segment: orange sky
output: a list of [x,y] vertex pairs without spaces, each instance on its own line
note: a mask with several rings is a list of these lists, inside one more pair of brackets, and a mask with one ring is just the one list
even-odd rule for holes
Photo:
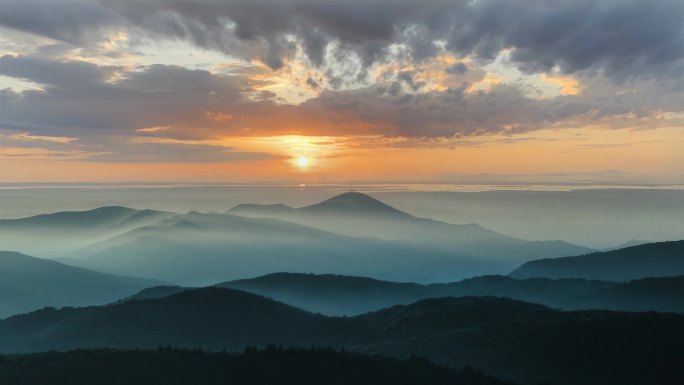
[[[6,8],[0,18],[0,183],[29,182],[202,182],[237,183],[278,181],[302,183],[360,181],[463,181],[482,176],[507,182],[514,178],[547,182],[684,183],[684,96],[682,92],[684,59],[682,23],[665,6],[651,9],[648,3],[615,2],[593,9],[593,13],[577,12],[575,2],[561,2],[552,8],[512,1],[495,5],[520,16],[514,20],[486,20],[477,12],[491,12],[487,0],[465,5],[406,1],[403,13],[388,2],[373,4],[320,2],[249,8],[243,3],[196,2],[192,12],[173,3],[145,8],[145,20],[129,17],[139,11],[136,1],[113,7],[106,3],[35,2],[28,0]],[[582,29],[569,33],[552,20],[569,20],[581,14]],[[638,20],[620,20],[607,31],[603,21],[615,14],[640,15]],[[662,55],[662,47],[673,47],[670,55]],[[622,42],[631,41],[628,55]],[[96,15],[102,24],[89,22]]]
[[[290,136],[229,139],[224,141],[238,143],[244,148],[257,151],[269,151],[282,157],[270,160],[217,163],[186,163],[182,162],[138,163],[97,162],[75,159],[58,159],[47,154],[38,156],[40,149],[30,149],[31,156],[19,156],[6,148],[0,150],[0,182],[123,182],[138,181],[161,182],[221,182],[288,181],[312,183],[340,182],[358,180],[396,181],[411,180],[435,181],[446,180],[456,182],[467,179],[467,175],[488,174],[519,174],[531,177],[553,173],[578,174],[572,181],[596,180],[598,176],[586,176],[593,172],[609,170],[624,171],[624,175],[617,175],[617,181],[677,181],[679,166],[684,164],[684,131],[673,129],[616,132],[607,130],[569,129],[540,131],[514,138],[495,136],[480,138],[471,143],[448,147],[441,143],[432,143],[433,148],[412,147],[398,148],[366,145],[373,142],[372,138],[328,138]],[[300,157],[306,157],[309,163],[302,168],[296,161]],[[552,176],[538,180],[554,181]]]

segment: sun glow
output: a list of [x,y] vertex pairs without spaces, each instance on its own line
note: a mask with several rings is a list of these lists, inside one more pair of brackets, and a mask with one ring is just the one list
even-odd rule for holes
[[309,165],[309,160],[308,158],[304,156],[301,156],[296,159],[296,163],[300,168],[304,168]]

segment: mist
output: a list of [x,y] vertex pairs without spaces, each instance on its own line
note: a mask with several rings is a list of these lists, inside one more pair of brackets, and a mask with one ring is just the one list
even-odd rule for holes
[[[447,191],[445,186],[421,186],[355,185],[356,190],[370,193],[384,202],[417,216],[458,224],[475,223],[503,234],[530,240],[562,240],[579,245],[599,249],[618,246],[630,240],[659,241],[680,239],[684,231],[684,190],[639,187],[587,189],[580,186],[512,186],[503,191],[508,186],[447,186],[452,190],[486,190],[482,191]],[[269,204],[282,203],[295,208],[313,204],[350,189],[348,185],[277,185],[273,186],[132,186],[104,186],[31,188],[26,186],[0,189],[0,218],[7,219],[63,211],[95,209],[104,206],[119,206],[184,213],[193,210],[204,212],[223,212],[235,206],[246,203]],[[521,187],[530,191],[520,191]]]

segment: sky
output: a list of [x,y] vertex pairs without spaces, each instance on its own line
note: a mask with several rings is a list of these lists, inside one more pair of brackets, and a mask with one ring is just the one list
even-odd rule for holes
[[164,1],[68,1],[0,0],[0,183],[47,182],[268,182],[335,183],[343,181],[417,181],[447,183],[532,181],[542,183],[684,183],[684,2],[679,0],[363,1]]

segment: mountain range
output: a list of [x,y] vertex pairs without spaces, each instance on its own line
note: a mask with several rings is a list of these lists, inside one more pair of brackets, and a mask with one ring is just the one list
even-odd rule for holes
[[[291,271],[369,276],[381,279],[426,282],[441,282],[488,274],[505,274],[522,263],[540,258],[583,254],[592,250],[560,241],[528,241],[499,234],[474,224],[456,225],[412,216],[362,193],[344,193],[320,203],[299,209],[288,208],[284,205],[256,206],[239,206],[224,214],[211,214],[192,212],[184,214],[117,207],[108,207],[82,212],[65,212],[20,219],[0,221],[0,248],[22,252],[33,252],[42,257],[57,258],[60,262],[113,274],[136,276],[170,282],[186,286],[203,286],[226,280],[261,275],[281,271]],[[255,210],[261,212],[266,217],[254,218],[247,214]]]
[[[356,315],[398,304],[408,304],[422,299],[443,297],[482,296],[504,297],[568,310],[595,309],[630,311],[645,311],[684,312],[684,276],[641,279],[623,283],[577,279],[549,279],[545,278],[515,279],[504,276],[483,276],[450,283],[424,284],[384,281],[362,277],[322,274],[275,273],[260,277],[224,282],[214,286],[242,290],[264,296],[315,313],[340,316]],[[159,298],[180,292],[187,289],[179,286],[158,286],[145,289],[126,299],[140,299]]]
[[366,194],[355,192],[346,192],[319,203],[299,208],[294,208],[281,204],[262,205],[252,204],[242,204],[231,209],[226,213],[256,218],[275,218],[354,237],[374,237],[391,241],[409,242],[436,248],[451,250],[458,250],[462,253],[482,258],[516,262],[522,259],[527,260],[551,256],[578,255],[592,250],[560,241],[528,241],[500,234],[473,223],[463,224],[452,224],[425,218],[419,218],[388,205]]
[[[581,309],[603,309],[607,310],[684,312],[684,276],[641,279],[623,283],[569,278],[563,279],[534,278],[526,279],[515,279],[504,276],[481,276],[450,283],[424,284],[391,282],[360,277],[286,273],[277,273],[251,279],[238,280],[221,283],[215,286],[242,290],[261,295],[311,311],[331,315],[355,315],[397,304],[406,304],[428,298],[474,296],[489,296],[510,298],[532,303],[537,303],[552,307],[572,310]],[[169,294],[174,289],[166,287]],[[142,293],[149,293],[149,288]]]
[[85,211],[73,211],[39,215],[26,218],[0,220],[0,248],[4,250],[11,250],[33,255],[49,257],[62,256],[75,251],[92,243],[118,235],[139,227],[149,225],[174,215],[174,213],[150,210],[139,210],[116,206],[107,206]]
[[[365,238],[356,243],[358,259],[345,259],[344,255],[322,252],[333,242],[343,243],[348,238],[321,231],[325,237],[307,238],[310,229],[270,219],[274,226],[303,230],[301,238],[307,240],[311,256],[318,253],[317,259],[309,261],[297,258],[296,252],[303,248],[288,250],[286,245],[281,247],[281,254],[289,257],[278,260],[275,248],[261,255],[251,254],[256,243],[249,240],[243,248],[235,249],[244,239],[225,239],[225,235],[213,234],[225,244],[231,243],[234,249],[222,254],[213,254],[214,260],[208,259],[209,253],[193,254],[192,247],[173,249],[183,242],[165,244],[165,248],[151,249],[155,243],[146,238],[133,237],[138,243],[125,243],[120,247],[109,246],[90,260],[69,262],[82,264],[98,262],[98,271],[11,252],[0,252],[0,271],[3,275],[0,285],[0,318],[49,306],[78,306],[104,304],[130,296],[137,298],[156,298],[183,290],[181,286],[170,285],[162,286],[159,280],[126,277],[141,274],[167,278],[166,282],[180,282],[232,288],[267,296],[309,311],[332,315],[355,315],[393,305],[410,303],[421,299],[445,296],[489,296],[506,297],[563,309],[600,309],[630,311],[659,311],[680,312],[684,311],[684,281],[681,276],[642,278],[659,273],[669,275],[677,273],[679,242],[642,245],[611,252],[612,258],[605,270],[615,272],[609,266],[647,266],[632,270],[637,279],[621,282],[585,279],[584,272],[592,272],[592,265],[587,266],[586,258],[603,258],[604,253],[596,253],[581,257],[559,259],[566,264],[560,270],[566,278],[542,277],[523,278],[516,269],[510,276],[480,276],[452,282],[427,284],[382,280],[351,275],[359,271],[391,279],[396,269],[411,268],[426,275],[433,269],[442,267],[445,279],[451,276],[448,266],[459,266],[452,256],[421,260],[411,259],[415,249],[395,247],[392,255],[376,254],[387,242]],[[336,270],[350,273],[346,275],[334,274],[273,273],[254,278],[223,281],[232,275],[257,275],[273,268],[290,269],[294,260],[310,271],[325,272],[327,267],[337,266]],[[195,213],[195,217],[212,220],[211,228],[217,228],[216,222],[225,222],[247,232],[226,230],[235,236],[248,237],[253,228],[248,227],[250,219],[221,215],[215,216]],[[162,228],[139,228],[132,233],[154,230],[168,242],[188,236],[188,223],[169,220],[170,228],[183,227],[178,233]],[[650,267],[651,262],[657,268],[668,263],[676,268],[657,271]],[[212,233],[202,230],[197,237],[207,237]],[[145,253],[130,247],[145,247]],[[627,257],[625,263],[618,257],[624,253]],[[112,271],[119,274],[100,273],[99,270]],[[582,262],[579,267],[572,265],[576,261]],[[340,260],[349,265],[340,266]]]
[[305,346],[313,345],[334,346],[357,352],[372,354],[380,353],[401,358],[416,354],[452,367],[471,365],[496,376],[524,383],[584,384],[670,384],[681,372],[681,361],[684,343],[684,315],[665,313],[630,313],[603,311],[558,311],[543,306],[504,298],[472,297],[426,299],[407,305],[400,305],[353,317],[328,317],[309,313],[257,295],[225,288],[190,289],[162,298],[126,301],[106,306],[79,308],[45,309],[0,321],[0,352],[27,352],[47,350],[69,350],[79,348],[155,348],[161,344],[193,348],[241,350],[247,345],[264,346],[270,343]]

